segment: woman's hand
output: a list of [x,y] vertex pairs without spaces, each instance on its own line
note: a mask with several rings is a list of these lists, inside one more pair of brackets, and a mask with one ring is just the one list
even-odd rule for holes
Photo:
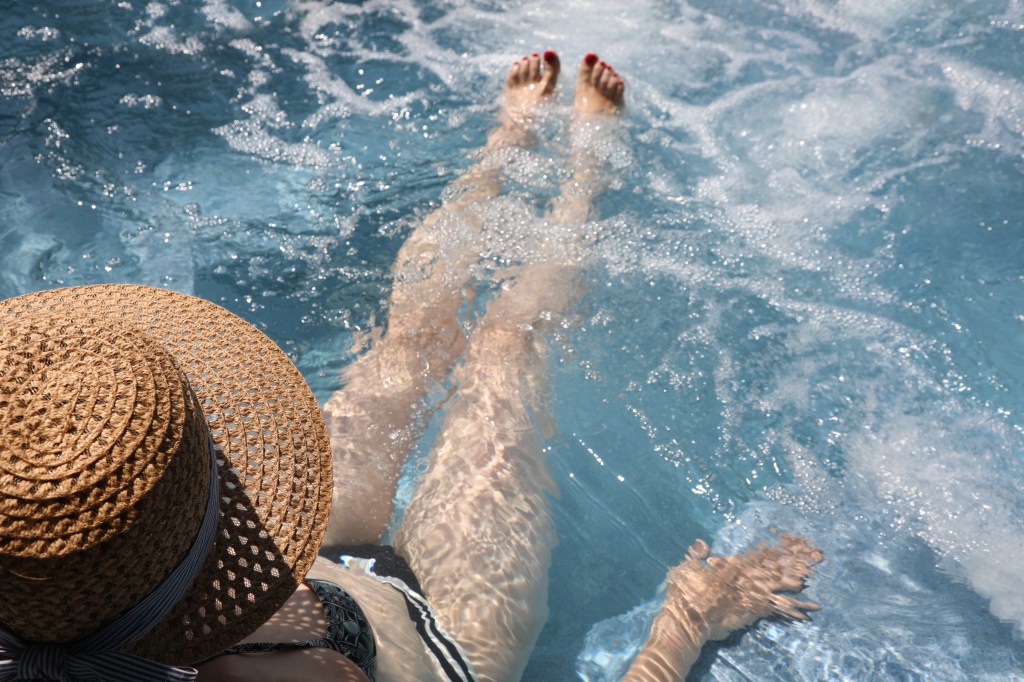
[[797,620],[807,620],[805,612],[819,609],[816,604],[798,600],[778,593],[801,591],[814,563],[822,560],[821,552],[799,537],[782,535],[777,546],[767,547],[763,545],[740,555],[709,557],[709,546],[699,539],[690,547],[686,559],[669,571],[665,609],[686,625],[701,632],[706,640],[720,640],[764,617],[776,616]]
[[822,553],[799,537],[783,535],[775,547],[762,546],[740,555],[710,558],[708,545],[699,539],[690,547],[686,559],[669,571],[664,605],[653,621],[648,639],[624,677],[624,682],[681,682],[699,655],[701,647],[709,641],[723,639],[736,630],[749,626],[762,617],[778,616],[795,620],[807,620],[806,611],[818,610],[818,605],[780,594],[801,591],[813,565],[822,559]]

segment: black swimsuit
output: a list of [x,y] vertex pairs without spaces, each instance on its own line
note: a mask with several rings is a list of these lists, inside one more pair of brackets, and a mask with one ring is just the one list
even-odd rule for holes
[[353,597],[341,587],[329,581],[306,579],[305,583],[313,589],[323,605],[327,624],[327,637],[297,642],[243,643],[230,647],[224,653],[258,653],[309,648],[328,648],[340,653],[357,665],[371,682],[375,681],[376,659],[376,644],[371,627],[363,612]]
[[[404,599],[410,619],[423,642],[426,652],[434,661],[442,679],[452,682],[476,682],[476,677],[462,649],[440,626],[432,609],[420,592],[420,586],[408,563],[389,546],[362,545],[337,547],[321,551],[339,557],[343,566],[349,561],[366,562],[368,575],[398,591]],[[299,642],[283,643],[243,643],[227,649],[224,653],[258,653],[309,648],[329,648],[345,656],[359,667],[371,682],[375,681],[377,648],[371,626],[355,599],[343,588],[329,581],[307,578],[304,582],[314,590],[323,605],[327,623],[328,637]]]

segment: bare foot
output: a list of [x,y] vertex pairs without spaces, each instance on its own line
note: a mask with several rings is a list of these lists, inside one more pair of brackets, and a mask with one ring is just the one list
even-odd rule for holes
[[817,604],[797,600],[778,593],[801,591],[814,563],[822,560],[822,553],[799,537],[782,535],[778,545],[770,547],[760,546],[741,555],[708,558],[709,550],[707,544],[699,540],[691,546],[685,560],[670,570],[666,594],[666,608],[671,602],[676,608],[672,609],[679,624],[692,633],[702,635],[705,641],[723,639],[736,630],[749,626],[761,618],[773,616],[806,621],[805,611],[818,610]]
[[580,65],[575,93],[574,105],[578,113],[588,115],[597,114],[610,115],[620,113],[624,100],[623,96],[625,84],[612,67],[599,59],[597,55],[591,52],[584,57]]
[[513,64],[506,76],[504,90],[502,94],[502,119],[518,123],[528,122],[530,116],[536,106],[553,94],[560,70],[560,62],[556,52],[549,50],[543,54],[543,58],[537,53],[524,57]]

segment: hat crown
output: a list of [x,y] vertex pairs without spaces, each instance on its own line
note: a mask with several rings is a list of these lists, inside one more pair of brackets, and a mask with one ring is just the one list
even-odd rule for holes
[[[118,589],[143,596],[165,576],[188,550],[199,523],[210,472],[206,423],[184,376],[171,355],[141,331],[111,320],[71,319],[59,313],[35,311],[30,315],[6,320],[0,332],[0,574],[4,594],[19,584],[26,594],[39,593],[38,606],[84,600],[94,611],[89,623],[60,634],[64,640],[87,634],[97,623],[115,618],[129,604],[110,598],[109,585],[93,584],[94,577],[117,575],[127,582]],[[52,622],[33,605],[22,617],[15,611],[0,614],[0,621],[29,639],[48,639]],[[132,552],[133,543],[150,536],[159,547],[159,552]]]
[[314,396],[292,361],[261,331],[214,303],[168,290],[128,284],[104,284],[40,291],[0,301],[0,627],[25,641],[66,642],[94,632],[141,602],[188,553],[208,499],[212,441],[217,476],[217,528],[214,543],[186,592],[154,628],[129,645],[131,653],[167,663],[181,664],[204,660],[249,635],[285,602],[315,559],[331,500],[331,458],[326,429]]

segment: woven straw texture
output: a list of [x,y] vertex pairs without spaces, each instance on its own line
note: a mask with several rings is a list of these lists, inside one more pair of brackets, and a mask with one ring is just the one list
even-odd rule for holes
[[188,550],[201,521],[209,468],[207,432],[216,446],[221,514],[215,546],[189,591],[164,620],[131,647],[132,652],[171,664],[199,663],[244,638],[272,615],[295,589],[315,558],[326,522],[332,489],[329,444],[317,402],[296,368],[270,340],[251,325],[213,303],[169,291],[129,285],[100,285],[39,292],[0,302],[0,625],[29,640],[70,641],[95,631],[137,603],[168,574]]

